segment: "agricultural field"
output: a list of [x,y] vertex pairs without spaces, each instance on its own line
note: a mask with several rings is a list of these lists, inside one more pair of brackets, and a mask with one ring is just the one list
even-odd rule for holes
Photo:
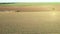
[[60,4],[60,3],[42,3],[44,4],[40,3],[17,3],[15,4],[0,4],[0,34],[60,34],[60,8],[59,10],[60,6],[59,8]]
[[12,4],[7,3],[3,4],[5,3],[1,4],[0,5],[0,10],[13,10],[18,11],[16,10],[21,11],[31,11],[29,12],[34,11],[51,11],[55,9],[55,10],[60,11],[60,3],[10,3]]

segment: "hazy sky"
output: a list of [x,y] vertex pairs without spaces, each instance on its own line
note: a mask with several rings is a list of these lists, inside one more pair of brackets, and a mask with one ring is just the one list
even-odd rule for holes
[[0,2],[60,2],[60,0],[0,0]]

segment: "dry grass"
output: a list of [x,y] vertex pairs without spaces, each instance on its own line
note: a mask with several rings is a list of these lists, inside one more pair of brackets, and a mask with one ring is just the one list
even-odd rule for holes
[[60,34],[60,12],[58,11],[54,12],[54,11],[47,12],[49,11],[45,12],[15,12],[11,11],[13,12],[0,12],[0,34]]

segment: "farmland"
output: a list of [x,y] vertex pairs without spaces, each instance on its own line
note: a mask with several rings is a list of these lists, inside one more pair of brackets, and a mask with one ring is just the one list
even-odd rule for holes
[[58,11],[60,11],[60,6],[59,8],[60,4],[60,3],[15,3],[11,4],[0,4],[0,10],[13,10],[17,11],[15,10],[24,11],[52,11],[53,9],[53,8]]
[[[29,3],[31,4],[27,3],[17,3],[19,4],[15,3],[17,4],[0,4],[0,34],[60,34],[60,6],[59,8],[60,4],[60,3],[49,3],[51,4],[48,3],[44,4],[46,3],[40,4],[42,3]],[[16,10],[21,11],[19,12],[15,12]],[[54,8],[56,9],[51,9]]]

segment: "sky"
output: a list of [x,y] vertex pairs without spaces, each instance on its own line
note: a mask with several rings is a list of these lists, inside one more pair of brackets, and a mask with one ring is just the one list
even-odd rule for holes
[[0,4],[2,2],[60,2],[60,0],[0,0]]

